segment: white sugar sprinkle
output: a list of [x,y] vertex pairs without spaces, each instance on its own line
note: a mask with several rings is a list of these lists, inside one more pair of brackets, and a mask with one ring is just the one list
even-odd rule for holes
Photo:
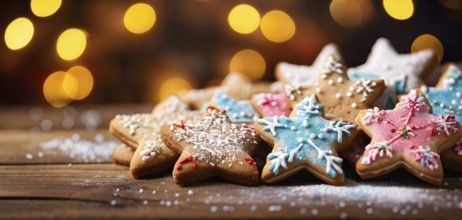
[[343,211],[340,215],[340,219],[347,219],[348,218],[348,214],[344,212]]
[[30,160],[33,159],[33,155],[29,153],[25,155],[26,158]]
[[148,200],[144,200],[143,203],[143,205],[148,205],[149,203],[149,201]]
[[189,195],[193,195],[194,194],[193,190],[188,190],[187,194]]
[[39,145],[44,151],[51,150],[58,150],[67,156],[74,159],[83,160],[86,162],[92,161],[99,162],[102,160],[108,160],[113,151],[120,145],[118,142],[112,141],[104,141],[104,136],[98,133],[95,137],[96,142],[88,140],[81,139],[79,134],[75,133],[69,138],[56,138],[46,141],[39,143]]
[[110,206],[114,206],[117,205],[117,201],[116,200],[112,200],[110,204],[112,205]]
[[312,209],[312,212],[311,210],[312,215],[318,215],[319,211],[316,209]]
[[216,206],[211,206],[210,208],[210,212],[214,213],[218,211],[218,207]]

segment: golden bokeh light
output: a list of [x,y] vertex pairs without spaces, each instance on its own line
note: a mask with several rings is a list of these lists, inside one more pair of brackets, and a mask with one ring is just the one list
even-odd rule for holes
[[369,1],[353,0],[333,0],[330,5],[330,11],[331,15],[336,22],[341,25],[345,27],[350,28],[356,27],[360,25],[370,16],[372,8]]
[[388,15],[395,19],[400,20],[404,20],[408,19],[413,15],[414,11],[414,5],[412,0],[383,0],[383,6]]
[[76,59],[82,55],[85,50],[87,42],[86,34],[83,30],[72,28],[65,31],[59,36],[57,41],[56,48],[58,55],[64,60],[70,61]]
[[281,43],[287,41],[292,38],[295,33],[296,29],[295,23],[289,15],[282,11],[278,10],[272,10],[264,15],[261,20],[260,27],[263,34],[267,39],[273,42],[277,43]]
[[32,11],[36,16],[41,17],[47,17],[53,15],[60,7],[62,3],[62,0],[31,0],[30,5]]
[[427,49],[433,49],[437,54],[438,59],[439,63],[442,59],[444,54],[444,48],[442,44],[439,39],[434,36],[430,34],[423,34],[416,38],[413,42],[411,48],[411,52],[415,52]]
[[260,80],[263,76],[265,72],[266,68],[266,64],[265,60],[261,54],[254,50],[249,49],[245,49],[236,53],[232,58],[230,62],[229,67],[230,72],[238,72],[243,74],[247,76],[250,80],[255,81]]
[[59,108],[63,107],[69,104],[72,100],[66,93],[64,89],[64,81],[67,73],[63,71],[59,71],[53,73],[49,75],[43,85],[43,92],[44,96],[48,103],[54,107]]
[[159,102],[165,100],[168,96],[173,94],[177,94],[179,91],[184,90],[192,89],[193,85],[186,79],[180,76],[173,76],[166,79],[160,84],[157,94],[157,100],[155,101]]
[[255,31],[258,27],[260,23],[260,15],[258,11],[253,7],[244,3],[233,8],[230,12],[228,16],[228,22],[232,29],[237,32],[243,34],[249,34]]
[[149,5],[145,3],[137,3],[128,8],[128,9],[125,13],[123,20],[124,25],[127,30],[133,33],[138,34],[144,33],[148,31],[152,28],[155,23],[156,19],[156,14],[154,9]]
[[93,77],[90,71],[86,68],[82,66],[74,66],[68,70],[63,81],[63,87],[65,92],[71,99],[76,100],[81,100],[85,98],[89,95],[92,90],[94,81],[93,82]]
[[6,44],[9,49],[13,50],[17,50],[22,48],[26,46],[31,40],[34,34],[34,27],[32,22],[29,19],[22,17],[16,19],[10,23],[7,27],[5,31],[4,38]]
[[446,7],[452,9],[462,9],[462,0],[439,0],[440,3]]

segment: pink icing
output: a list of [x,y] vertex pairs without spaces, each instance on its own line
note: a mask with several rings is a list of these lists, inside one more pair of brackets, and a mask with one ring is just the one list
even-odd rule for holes
[[276,116],[284,116],[289,117],[290,114],[292,110],[290,107],[289,102],[284,94],[270,94],[260,93],[260,94],[253,95],[252,100],[256,105],[257,110],[260,112],[263,118],[271,117]]
[[[409,95],[402,98],[401,101],[394,110],[384,110],[380,121],[367,121],[366,126],[367,125],[378,135],[374,137],[376,143],[382,142],[391,147],[391,152],[405,152],[413,155],[413,148],[417,147],[420,145],[427,146],[431,146],[434,141],[445,136],[450,135],[441,129],[434,129],[439,127],[438,121],[442,118],[428,113],[429,108],[420,100],[421,96],[414,91],[411,91]],[[366,118],[362,118],[364,123]],[[459,126],[457,122],[455,126]],[[453,131],[457,132],[457,128]],[[448,120],[454,120],[453,118]]]

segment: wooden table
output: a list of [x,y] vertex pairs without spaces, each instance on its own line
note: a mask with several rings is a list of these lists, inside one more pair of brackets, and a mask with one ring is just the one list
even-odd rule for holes
[[[318,181],[307,173],[301,173],[277,185],[253,187],[248,187],[232,184],[220,179],[210,179],[192,186],[182,187],[174,184],[170,175],[156,179],[135,180],[131,176],[127,167],[112,164],[108,156],[113,147],[118,146],[118,142],[107,133],[108,121],[117,113],[150,112],[150,106],[142,105],[130,106],[87,106],[75,108],[57,109],[32,107],[12,107],[0,109],[0,219],[25,218],[131,218],[266,218],[460,218],[462,214],[462,174],[446,172],[443,185],[438,187],[431,186],[403,171],[398,171],[377,179],[365,181],[359,178],[352,167],[344,164],[347,179],[344,186],[331,186]],[[90,146],[107,147],[100,152]],[[88,154],[97,152],[95,158],[91,158]]]

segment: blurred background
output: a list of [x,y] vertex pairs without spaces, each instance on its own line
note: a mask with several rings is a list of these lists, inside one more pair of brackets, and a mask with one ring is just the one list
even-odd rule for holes
[[281,61],[310,65],[324,45],[331,42],[338,44],[349,66],[356,66],[364,63],[373,43],[380,37],[387,37],[401,54],[428,48],[436,49],[441,62],[462,61],[462,0],[417,1],[407,0],[385,0],[381,1],[363,0],[304,1],[300,0],[243,1],[182,0],[174,1],[163,0],[153,1],[101,0],[17,0],[0,2],[0,28],[3,34],[0,46],[0,106],[23,105],[51,106],[61,108],[70,105],[136,103],[156,103],[171,93],[190,88],[201,88],[217,84],[231,71],[240,71],[254,81],[274,80],[274,66]]

